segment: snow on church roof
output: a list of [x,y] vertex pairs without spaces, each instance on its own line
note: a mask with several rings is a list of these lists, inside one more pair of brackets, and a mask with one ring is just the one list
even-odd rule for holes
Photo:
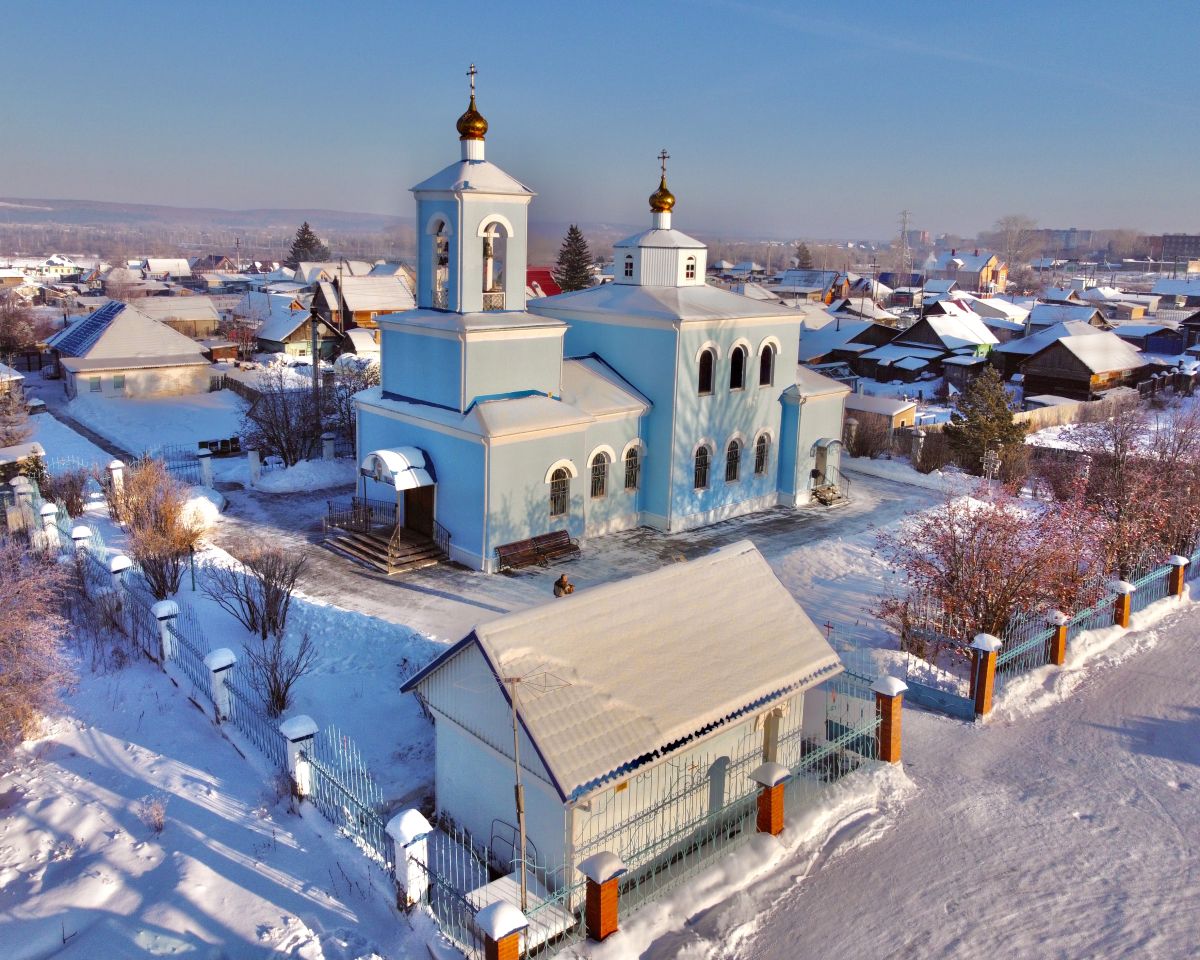
[[461,192],[474,192],[530,196],[536,196],[535,192],[489,161],[481,160],[458,160],[410,189],[413,193],[438,191]]
[[577,795],[681,746],[681,742],[841,672],[840,659],[751,542],[742,540],[703,557],[614,583],[579,590],[572,595],[487,622],[403,686],[408,692],[470,644],[477,643],[498,676],[518,676],[550,672],[565,683],[518,702],[519,717],[563,797]]
[[630,284],[603,284],[529,303],[530,312],[554,316],[561,314],[599,319],[608,316],[619,322],[624,318],[657,321],[666,326],[679,322],[768,317],[786,317],[798,323],[804,318],[800,313],[783,305],[753,299],[710,285],[680,286],[645,286]]

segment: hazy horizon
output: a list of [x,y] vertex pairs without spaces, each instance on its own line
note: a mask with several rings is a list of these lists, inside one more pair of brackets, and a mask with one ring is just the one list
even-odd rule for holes
[[886,238],[895,234],[901,208],[912,210],[912,228],[972,236],[1006,213],[1026,213],[1043,226],[1194,232],[1200,225],[1186,161],[1200,147],[1196,106],[1185,98],[1194,19],[1185,3],[1151,4],[1139,18],[1111,3],[1061,3],[1050,16],[1032,0],[1018,0],[1001,9],[959,9],[951,20],[936,3],[858,4],[856,14],[799,12],[792,4],[692,2],[629,8],[527,4],[514,11],[478,3],[439,7],[345,3],[329,21],[327,4],[243,5],[223,0],[192,8],[118,1],[99,6],[56,3],[52,20],[32,4],[6,12],[11,35],[47,39],[11,46],[1,70],[23,111],[20,138],[9,138],[0,156],[0,194],[10,197],[68,199],[232,210],[313,209],[412,217],[411,185],[458,158],[455,120],[466,104],[468,63],[478,64],[478,105],[488,120],[487,157],[538,192],[530,216],[543,223],[642,224],[657,177],[656,152],[666,145],[679,228],[732,237]]

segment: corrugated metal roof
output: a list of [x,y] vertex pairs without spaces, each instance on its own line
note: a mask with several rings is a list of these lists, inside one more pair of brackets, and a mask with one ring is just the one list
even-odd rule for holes
[[[572,595],[478,625],[473,636],[498,677],[551,673],[564,682],[518,702],[519,718],[563,796],[582,795],[605,781],[681,747],[693,737],[841,672],[838,656],[750,541],[741,541],[699,558],[615,583],[579,590]],[[463,649],[457,646],[404,686],[409,691]]]

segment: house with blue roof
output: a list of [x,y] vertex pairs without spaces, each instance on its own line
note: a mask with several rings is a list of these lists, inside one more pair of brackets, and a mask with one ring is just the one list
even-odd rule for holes
[[375,515],[395,502],[394,546],[426,536],[453,560],[481,570],[498,570],[505,547],[557,531],[574,540],[645,525],[668,531],[684,530],[777,505],[798,506],[841,497],[840,443],[845,385],[796,368],[803,314],[779,304],[749,298],[705,283],[707,248],[671,225],[675,197],[667,190],[664,153],[659,187],[650,198],[652,226],[614,246],[614,282],[526,303],[527,216],[535,192],[485,158],[486,121],[476,109],[473,91],[469,108],[458,121],[461,158],[413,188],[417,209],[416,309],[380,315],[381,385],[357,395],[357,448],[360,465],[359,498]]

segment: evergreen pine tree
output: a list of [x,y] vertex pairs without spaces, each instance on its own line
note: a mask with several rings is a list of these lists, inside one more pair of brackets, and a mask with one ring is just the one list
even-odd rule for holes
[[330,259],[330,250],[320,239],[311,228],[306,220],[298,229],[285,263],[288,268],[295,269],[301,261],[325,261]]
[[809,249],[803,241],[797,243],[795,251],[795,256],[797,263],[797,269],[810,270],[814,268],[813,258]]
[[945,428],[945,437],[963,469],[978,475],[982,474],[982,461],[987,449],[998,450],[1001,460],[1005,455],[1005,450],[1024,443],[1026,427],[1014,421],[1015,402],[1010,398],[998,373],[993,367],[988,366],[956,399],[950,422]]
[[572,224],[561,246],[553,273],[554,280],[564,292],[583,289],[592,285],[593,277],[591,268],[592,260],[586,239],[577,225]]

